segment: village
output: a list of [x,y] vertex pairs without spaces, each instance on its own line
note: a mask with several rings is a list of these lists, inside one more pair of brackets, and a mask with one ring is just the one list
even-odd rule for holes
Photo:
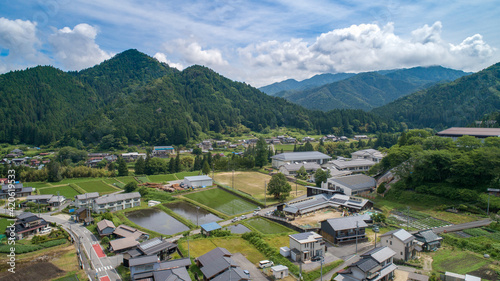
[[[494,270],[488,267],[494,258],[491,253],[468,254],[477,256],[478,276],[437,269],[432,260],[439,260],[439,252],[450,251],[450,233],[458,233],[463,238],[480,231],[498,231],[489,224],[497,224],[493,217],[456,210],[440,210],[430,202],[423,207],[392,202],[383,196],[398,177],[390,171],[369,177],[368,172],[385,157],[386,153],[371,148],[352,151],[349,157],[333,157],[318,151],[290,151],[290,145],[297,146],[295,138],[279,136],[265,141],[268,150],[275,152],[270,158],[269,164],[261,169],[216,171],[213,167],[203,174],[198,171],[184,171],[170,174],[134,175],[94,178],[68,178],[58,182],[23,182],[9,183],[8,178],[3,179],[0,197],[5,205],[3,222],[12,215],[7,206],[13,191],[16,199],[15,225],[5,228],[5,236],[15,239],[20,247],[34,253],[56,247],[72,245],[76,248],[75,260],[82,275],[91,280],[333,280],[341,281],[370,280],[467,280],[474,281],[494,276]],[[226,141],[206,140],[197,145],[201,152],[222,157],[240,157],[234,149],[253,147],[259,139],[251,139],[234,144]],[[87,154],[85,166],[95,169],[103,162],[112,163],[122,159],[130,166],[149,157],[148,152],[94,153]],[[48,164],[56,152],[42,152],[33,157],[23,157],[23,151],[15,148],[2,160],[5,165],[38,167]],[[191,155],[194,149],[178,151],[172,146],[156,146],[151,149],[151,158],[174,159],[178,154]],[[350,139],[328,135],[318,139],[304,137],[298,147],[310,142],[362,142],[370,138],[364,134]],[[276,175],[282,175],[289,188],[284,201],[268,192]],[[436,135],[455,139],[472,132],[443,131]],[[489,189],[489,196],[499,197],[500,189]],[[279,145],[288,145],[286,152],[279,152]],[[487,137],[488,130],[483,130],[479,138]],[[325,179],[318,180],[324,172]]]

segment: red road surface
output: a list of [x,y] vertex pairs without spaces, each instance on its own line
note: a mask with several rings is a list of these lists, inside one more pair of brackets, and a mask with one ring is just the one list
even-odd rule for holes
[[107,276],[103,276],[105,277],[101,277],[100,280],[101,281],[110,281],[109,277]]
[[94,250],[99,258],[105,257],[106,256],[103,251],[100,245],[98,244],[94,244],[93,246]]

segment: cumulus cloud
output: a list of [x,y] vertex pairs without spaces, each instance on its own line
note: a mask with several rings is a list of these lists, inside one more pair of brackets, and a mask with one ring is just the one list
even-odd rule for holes
[[37,49],[40,47],[41,43],[37,36],[37,25],[35,22],[25,21],[19,19],[11,20],[1,17],[0,20],[0,50],[2,54],[0,57],[1,64],[0,71],[3,72],[24,67],[29,65],[38,64],[44,64],[50,60]]
[[172,52],[178,53],[182,60],[189,64],[197,64],[209,66],[213,67],[216,66],[224,66],[229,64],[225,59],[224,61],[221,51],[217,49],[203,49],[199,43],[195,42],[190,42],[186,40],[182,39],[176,39],[173,43],[168,45],[166,48]]
[[96,44],[95,39],[97,35],[97,29],[94,27],[85,23],[76,25],[73,29],[66,27],[58,30],[48,38],[49,43],[51,44],[55,51],[55,56],[60,63],[67,69],[74,70],[78,70],[93,66],[111,57],[111,54],[103,50]]
[[159,52],[157,52],[153,57],[159,61],[167,64],[171,67],[176,68],[179,70],[183,70],[184,68],[182,64],[178,63],[174,63],[168,60],[166,54]]
[[246,81],[253,85],[260,86],[281,80],[286,77],[293,77],[297,79],[303,79],[318,73],[333,72],[358,72],[419,66],[438,65],[459,69],[477,69],[495,62],[491,61],[496,49],[488,45],[479,34],[467,38],[457,45],[443,41],[441,37],[442,22],[436,22],[430,26],[426,25],[413,31],[410,38],[404,38],[395,34],[393,24],[389,23],[381,27],[375,24],[367,24],[353,25],[347,28],[333,30],[322,34],[316,38],[315,42],[309,44],[300,39],[292,39],[286,42],[270,41],[252,45],[238,49],[241,60],[253,68],[261,68],[258,73],[266,73],[262,75],[255,75]]

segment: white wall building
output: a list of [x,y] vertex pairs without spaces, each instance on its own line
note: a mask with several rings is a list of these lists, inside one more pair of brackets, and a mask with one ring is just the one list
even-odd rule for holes
[[358,159],[363,159],[370,160],[376,163],[378,163],[382,160],[385,155],[379,151],[374,149],[364,149],[366,150],[362,150],[351,153],[351,155],[353,160]]
[[99,213],[106,212],[107,210],[112,211],[116,211],[134,207],[140,206],[140,202],[141,196],[138,192],[133,192],[131,193],[127,193],[113,194],[105,195],[94,200],[93,205],[93,211]]
[[295,163],[305,163],[303,162],[312,163],[316,163],[320,165],[325,163],[332,158],[332,157],[317,151],[309,151],[307,152],[295,152],[283,153],[272,156],[272,167],[278,169],[283,165]]
[[325,249],[325,243],[322,236],[314,232],[304,232],[306,233],[301,233],[289,235],[289,247],[291,250],[291,256],[292,260],[297,261],[305,261],[309,260],[313,257],[319,256],[323,256]]
[[214,185],[213,184],[213,179],[208,176],[204,175],[199,175],[201,176],[195,176],[185,177],[184,180],[184,184],[189,187],[192,188],[205,187]]

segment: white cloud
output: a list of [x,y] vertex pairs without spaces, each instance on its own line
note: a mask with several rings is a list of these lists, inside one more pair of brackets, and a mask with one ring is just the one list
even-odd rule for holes
[[62,63],[65,68],[71,70],[78,70],[92,66],[110,58],[112,54],[102,50],[96,43],[95,39],[97,35],[97,29],[94,27],[85,23],[76,25],[73,29],[66,27],[58,30],[48,38],[49,43],[51,44],[55,51],[55,56],[60,63]]
[[0,72],[5,72],[7,71],[21,68],[35,64],[43,64],[48,63],[48,59],[46,56],[39,52],[38,48],[40,47],[41,43],[37,36],[37,25],[35,22],[25,21],[19,19],[11,20],[1,17],[0,20],[0,48],[4,55],[0,56],[0,61],[2,65],[0,68]]
[[196,64],[203,65],[211,67],[223,66],[228,65],[227,61],[223,59],[221,51],[217,49],[203,49],[199,43],[195,42],[189,42],[183,39],[176,39],[171,44],[167,44],[166,49],[173,53],[179,54],[181,60],[185,61],[188,65]]
[[184,68],[182,64],[178,63],[174,63],[168,60],[166,54],[159,52],[157,52],[153,57],[159,61],[167,64],[171,67],[176,68],[179,70],[183,70]]
[[322,34],[310,45],[301,39],[292,39],[286,42],[270,41],[257,44],[252,44],[238,50],[243,64],[254,69],[246,81],[255,86],[261,86],[292,77],[298,79],[304,79],[318,73],[333,72],[358,72],[419,66],[438,65],[463,70],[479,69],[495,62],[493,56],[497,50],[484,42],[482,36],[478,34],[467,38],[457,45],[446,42],[441,38],[442,23],[438,21],[431,26],[426,25],[411,32],[411,37],[407,39],[395,34],[393,24],[389,23],[382,27],[375,24],[367,24],[353,25],[347,28],[333,30]]

